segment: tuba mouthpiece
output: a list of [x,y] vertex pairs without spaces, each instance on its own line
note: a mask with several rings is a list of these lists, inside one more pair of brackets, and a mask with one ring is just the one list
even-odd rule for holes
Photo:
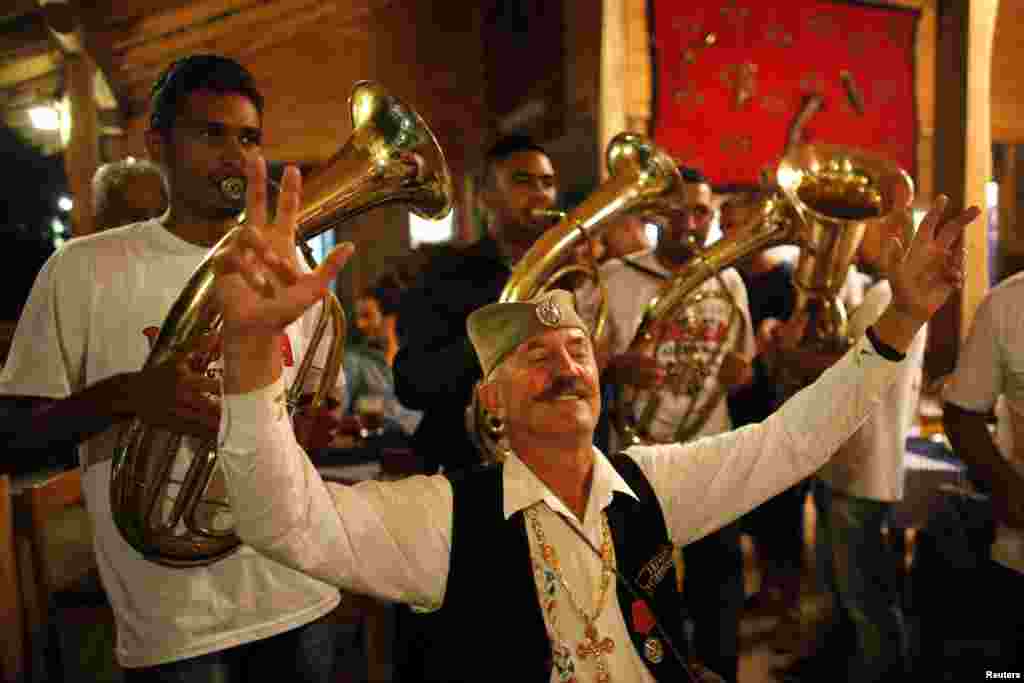
[[239,202],[244,200],[246,192],[247,182],[245,177],[233,176],[222,179],[219,185],[221,193],[228,199],[233,202]]

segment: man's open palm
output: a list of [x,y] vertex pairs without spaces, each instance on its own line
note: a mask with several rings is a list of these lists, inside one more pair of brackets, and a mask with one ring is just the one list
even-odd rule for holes
[[354,250],[350,243],[339,244],[314,271],[307,273],[300,268],[296,252],[296,231],[301,192],[301,177],[296,167],[285,168],[275,220],[270,222],[267,215],[266,163],[260,158],[251,162],[247,168],[247,193],[246,222],[223,243],[214,257],[217,271],[217,299],[224,317],[225,330],[235,335],[276,335],[328,292],[330,283],[334,280]]

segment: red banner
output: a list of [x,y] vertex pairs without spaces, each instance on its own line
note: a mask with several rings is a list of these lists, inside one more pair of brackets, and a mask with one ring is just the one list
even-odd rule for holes
[[790,0],[774,3],[757,0],[650,0],[654,49],[654,139],[681,162],[702,169],[714,185],[756,185],[762,173],[773,170],[789,144],[815,142],[843,144],[867,150],[898,163],[913,176],[916,168],[916,119],[914,77],[914,41],[918,12],[904,9],[824,0]]

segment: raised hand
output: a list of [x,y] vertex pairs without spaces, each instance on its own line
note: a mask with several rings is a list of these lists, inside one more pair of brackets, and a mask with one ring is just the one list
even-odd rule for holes
[[944,216],[949,200],[943,195],[939,195],[922,221],[909,247],[905,249],[897,238],[888,248],[902,252],[902,257],[894,259],[890,275],[892,290],[891,307],[903,314],[922,322],[929,320],[945,302],[953,291],[961,287],[964,276],[963,234],[965,227],[980,215],[980,210],[973,206],[951,217]]
[[977,207],[971,207],[949,218],[943,217],[949,200],[940,194],[922,222],[907,249],[896,237],[887,246],[885,262],[891,265],[887,268],[892,289],[892,300],[883,314],[872,326],[880,341],[898,352],[905,352],[920,329],[946,301],[951,293],[962,285],[964,274],[963,231],[980,213]]
[[308,308],[323,297],[354,250],[350,243],[340,244],[312,273],[304,273],[299,265],[296,250],[296,230],[301,191],[301,176],[295,167],[287,167],[282,181],[275,221],[269,222],[267,215],[266,167],[263,158],[256,158],[247,165],[247,185],[246,223],[234,233],[234,237],[220,248],[215,258],[217,273],[217,299],[224,318],[225,344],[243,337],[271,338],[278,335]]

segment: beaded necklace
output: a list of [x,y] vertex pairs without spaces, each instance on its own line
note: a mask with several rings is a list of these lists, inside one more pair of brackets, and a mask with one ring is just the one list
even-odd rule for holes
[[535,559],[535,565],[541,567],[544,581],[543,602],[557,642],[553,650],[554,665],[558,669],[560,680],[568,681],[573,679],[573,669],[570,652],[560,631],[555,609],[557,605],[556,594],[559,585],[568,600],[568,604],[584,624],[584,638],[576,645],[576,656],[583,660],[593,656],[597,672],[596,683],[611,683],[605,656],[614,651],[615,643],[610,637],[601,638],[597,631],[596,622],[604,607],[614,573],[614,551],[606,515],[601,513],[602,542],[600,552],[603,567],[593,614],[589,615],[578,603],[563,576],[555,548],[548,544],[535,507],[531,507],[524,512],[535,536],[541,557]]

